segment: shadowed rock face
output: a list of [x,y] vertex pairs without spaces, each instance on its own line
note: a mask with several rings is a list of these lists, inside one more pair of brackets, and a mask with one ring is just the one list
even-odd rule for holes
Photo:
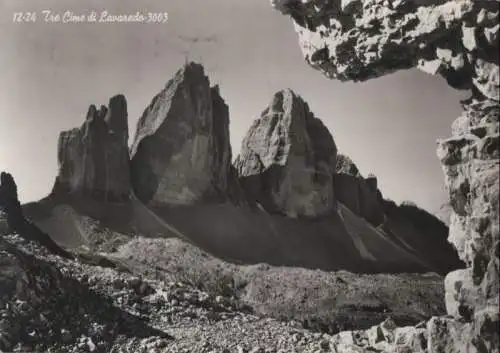
[[128,150],[128,125],[127,104],[124,95],[117,95],[110,99],[108,108],[102,106],[98,111],[94,104],[90,106],[84,123],[81,127],[62,132],[59,137],[58,152],[59,173],[53,190],[53,194],[63,194],[68,193],[82,195],[105,201],[124,201],[129,199],[131,189],[130,184],[130,174]]
[[247,195],[269,212],[282,214],[292,217],[316,217],[331,213],[335,207],[333,184],[337,149],[332,137],[323,123],[310,112],[308,105],[300,97],[290,90],[283,90],[275,94],[271,103],[254,123],[243,140],[241,152],[237,159],[236,164],[243,188],[247,191]]
[[360,174],[359,170],[353,161],[347,156],[339,154],[337,157],[336,170],[334,178],[334,187],[336,199],[347,207],[356,214],[361,216],[373,225],[377,226],[383,223],[385,218],[382,194],[378,188],[377,178],[373,176],[369,176],[365,178]]
[[0,175],[0,210],[3,210],[7,216],[8,226],[12,232],[17,229],[19,229],[23,221],[22,211],[21,206],[18,199],[17,186],[11,174],[3,172]]
[[386,75],[398,70],[417,67],[425,72],[443,76],[452,88],[471,89],[471,98],[463,102],[464,112],[453,124],[452,137],[439,142],[438,155],[442,164],[452,209],[449,240],[456,248],[461,258],[466,262],[468,269],[450,273],[446,281],[446,297],[449,313],[462,319],[446,318],[435,318],[427,324],[428,353],[441,352],[496,352],[500,346],[499,339],[499,214],[499,80],[498,43],[499,21],[498,1],[474,1],[470,0],[452,1],[439,0],[401,1],[376,1],[271,0],[272,6],[293,18],[301,47],[307,62],[326,76],[344,81],[362,81]]
[[229,144],[229,115],[228,108],[221,97],[217,86],[211,88],[202,66],[194,63],[189,63],[177,72],[162,91],[155,97],[138,122],[135,139],[131,148],[131,167],[134,190],[138,198],[146,204],[158,206],[171,204],[188,205],[207,200],[224,200],[232,193],[231,189],[234,185],[234,173],[231,169],[231,148]]
[[23,238],[29,241],[35,241],[44,246],[53,253],[68,258],[73,258],[73,255],[62,248],[50,238],[50,236],[40,230],[32,223],[25,219],[21,205],[18,199],[17,190],[17,186],[11,174],[5,172],[1,172],[0,177],[0,210],[3,210],[7,214],[8,229],[9,233],[14,232],[18,233]]
[[372,186],[374,178],[370,178],[366,179],[360,176],[358,178],[348,174],[338,173],[334,177],[334,187],[336,198],[337,200],[345,205],[355,213],[359,215],[376,227],[384,222],[384,217],[383,200],[382,195],[376,186],[373,188]]

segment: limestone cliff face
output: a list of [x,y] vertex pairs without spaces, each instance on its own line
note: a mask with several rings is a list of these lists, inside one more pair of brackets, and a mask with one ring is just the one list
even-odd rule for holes
[[162,91],[155,97],[138,122],[135,139],[131,148],[131,169],[134,192],[140,200],[149,205],[161,206],[171,204],[189,205],[201,201],[226,199],[232,192],[234,173],[231,169],[231,151],[229,135],[229,117],[228,108],[221,97],[218,87],[210,87],[209,79],[205,75],[203,67],[199,64],[189,63],[177,72]]
[[128,128],[127,103],[123,95],[117,95],[110,99],[108,107],[102,106],[99,110],[92,104],[89,109],[85,121],[81,127],[62,132],[59,137],[58,148],[58,155],[59,171],[53,190],[54,194],[68,193],[88,196],[99,200],[116,201],[123,201],[128,199],[130,194],[130,176],[128,146]]
[[443,76],[452,88],[472,90],[472,97],[463,103],[465,113],[454,122],[451,138],[440,142],[438,154],[443,166],[452,209],[449,240],[455,245],[461,257],[468,264],[468,269],[452,273],[447,278],[447,306],[450,314],[461,317],[461,321],[450,318],[435,318],[427,324],[428,352],[493,352],[499,349],[498,281],[499,267],[499,143],[499,79],[498,44],[499,21],[498,1],[480,1],[464,0],[374,1],[272,0],[272,6],[293,18],[301,47],[307,62],[328,77],[345,81],[362,81],[382,76],[398,70],[416,67],[426,72]]
[[334,210],[335,202],[333,184],[333,177],[335,170],[337,148],[328,130],[319,119],[315,117],[301,97],[288,89],[275,93],[271,103],[255,121],[243,140],[241,152],[235,163],[241,183],[251,201],[258,202],[267,212],[283,214],[293,218],[302,217],[315,217],[325,215]]

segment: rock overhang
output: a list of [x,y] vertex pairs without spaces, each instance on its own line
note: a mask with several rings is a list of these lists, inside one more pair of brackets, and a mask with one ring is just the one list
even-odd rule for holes
[[386,75],[397,71],[416,67],[427,73],[442,75],[453,88],[466,90],[470,89],[490,99],[498,101],[499,97],[498,59],[497,51],[488,49],[498,43],[498,2],[465,0],[455,1],[385,1],[381,0],[367,1],[283,0],[270,2],[276,9],[294,19],[294,25],[299,37],[299,42],[307,62],[313,67],[321,71],[325,76],[343,81],[364,81]]

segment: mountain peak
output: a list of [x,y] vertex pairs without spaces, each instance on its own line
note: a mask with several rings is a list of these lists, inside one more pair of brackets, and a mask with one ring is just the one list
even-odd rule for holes
[[190,62],[179,69],[163,90],[156,95],[139,120],[137,126],[136,135],[131,149],[132,177],[136,196],[145,203],[155,205],[180,204],[192,204],[208,198],[224,199],[228,194],[232,153],[229,141],[229,110],[221,96],[217,86],[212,88],[201,64]]
[[337,149],[332,137],[325,125],[310,111],[306,102],[291,89],[284,89],[275,93],[269,105],[255,121],[243,141],[240,155],[237,161],[237,167],[240,175],[252,190],[255,186],[249,186],[257,183],[261,193],[252,192],[252,196],[268,211],[283,213],[292,217],[314,217],[332,212],[334,208],[333,179]]
[[81,127],[61,132],[59,136],[58,149],[58,156],[59,172],[53,190],[54,194],[76,194],[108,201],[128,199],[131,190],[130,185],[128,147],[128,119],[126,99],[123,95],[116,95],[110,99],[108,107],[101,105],[99,111],[94,104],[90,105],[84,122]]

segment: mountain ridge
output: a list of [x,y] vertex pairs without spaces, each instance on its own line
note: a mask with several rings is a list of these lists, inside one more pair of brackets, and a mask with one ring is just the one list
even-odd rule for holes
[[[344,169],[337,164],[337,147],[330,132],[299,95],[289,89],[278,91],[249,130],[234,164],[229,139],[229,111],[218,86],[211,86],[202,64],[186,63],[153,99],[138,122],[135,136],[130,148],[124,144],[128,116],[125,97],[119,94],[111,98],[109,108],[91,106],[82,127],[61,133],[61,139],[70,141],[59,145],[59,172],[54,188],[47,198],[24,206],[26,214],[43,230],[67,246],[92,246],[94,236],[88,226],[93,223],[120,234],[168,237],[180,237],[223,259],[249,264],[262,262],[274,265],[295,266],[333,270],[343,269],[356,272],[443,272],[462,266],[450,244],[420,236],[418,226],[412,225],[395,211],[387,217],[387,206],[373,176],[364,179],[359,173],[348,174],[357,167]],[[113,170],[120,178],[110,178],[99,148],[116,153],[107,156],[108,160],[115,161]],[[446,238],[446,228],[434,232],[437,238]],[[130,154],[127,162],[123,158],[124,147]]]

